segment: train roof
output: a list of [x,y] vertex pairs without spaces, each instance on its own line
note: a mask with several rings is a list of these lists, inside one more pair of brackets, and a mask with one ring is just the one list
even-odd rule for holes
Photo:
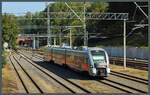
[[85,49],[86,48],[80,49],[82,48],[78,49],[70,48],[61,47],[63,48],[57,47],[45,47],[45,49],[50,49],[63,50],[72,51],[76,52],[74,51],[82,52],[86,52],[94,50],[98,50],[105,51],[103,48],[95,47],[89,47]]
[[100,50],[105,51],[103,48],[95,47],[88,47],[88,49],[93,50]]

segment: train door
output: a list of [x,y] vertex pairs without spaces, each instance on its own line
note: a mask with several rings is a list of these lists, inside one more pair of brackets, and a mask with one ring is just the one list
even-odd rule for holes
[[89,71],[90,67],[89,69],[90,65],[90,59],[87,53],[86,53],[85,57],[86,61],[85,59],[86,66],[86,70]]
[[50,63],[51,57],[51,50],[50,48],[47,52],[48,54],[48,59]]
[[44,54],[44,61],[49,62],[49,49],[45,49]]
[[64,59],[65,61],[64,56],[64,50],[60,50],[62,49],[56,51],[56,53],[58,55],[54,56],[57,58],[55,60],[57,64],[62,65],[64,64]]
[[57,50],[53,49],[53,60],[55,63],[56,57],[57,53],[56,55],[56,51]]
[[71,54],[70,58],[71,62],[71,67],[75,69],[76,69],[76,68],[74,60],[74,56],[75,56],[73,51],[71,51],[70,54]]
[[81,66],[79,65],[81,65],[80,60],[80,55],[79,57],[80,53],[76,52],[74,54],[74,65],[75,69],[80,70],[81,70]]
[[74,60],[73,65],[75,69],[78,69],[78,65],[77,67],[78,63],[78,57],[76,53],[74,56]]
[[89,70],[88,57],[86,52],[84,55],[85,68],[85,71],[88,71]]
[[67,55],[66,48],[64,54],[65,63],[64,63],[66,66],[67,62],[66,64],[67,59]]
[[66,64],[65,63],[65,50],[62,50],[61,55],[62,61],[62,65]]
[[53,49],[51,49],[51,61],[53,61]]
[[87,55],[88,54],[84,53],[83,52],[82,57],[81,61],[82,59],[81,64],[82,71],[88,71],[89,67],[88,63],[87,62],[87,58],[88,60]]
[[44,58],[44,60],[46,63],[48,59],[47,56],[48,56],[47,53],[47,49],[44,50],[44,56],[43,54]]
[[82,66],[84,63],[84,54],[83,53],[79,53],[78,58],[78,67],[82,72]]
[[71,55],[72,57],[71,51],[66,51],[66,64],[70,67],[71,67],[72,61]]

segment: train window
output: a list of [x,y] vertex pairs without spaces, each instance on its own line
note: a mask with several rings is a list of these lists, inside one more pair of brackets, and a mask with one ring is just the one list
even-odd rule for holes
[[86,58],[85,63],[86,64],[88,64],[88,58]]
[[74,56],[74,64],[78,64],[79,62],[78,56]]
[[105,53],[104,51],[91,51],[94,63],[97,63],[106,62],[106,58]]
[[89,59],[88,55],[85,55],[86,60],[85,61],[86,64],[89,64]]

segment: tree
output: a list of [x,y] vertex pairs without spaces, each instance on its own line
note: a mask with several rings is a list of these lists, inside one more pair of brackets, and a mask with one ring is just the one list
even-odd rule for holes
[[[88,31],[89,35],[92,34],[96,34],[98,33],[97,37],[99,37],[98,39],[94,38],[90,38],[90,35],[88,40],[89,44],[87,45],[92,46],[96,46],[97,44],[106,45],[115,45],[116,47],[116,43],[114,44],[112,44],[114,40],[116,40],[118,46],[121,46],[123,41],[122,42],[123,32],[123,21],[94,20],[87,20],[86,18],[86,30]],[[127,22],[127,34],[129,34],[132,30],[136,23],[141,23],[141,21],[143,21],[142,23],[148,23],[148,21],[143,15],[141,11],[137,10],[136,15],[138,15],[139,16],[134,16],[134,21],[133,18],[134,12],[136,7],[134,3],[132,2],[108,2],[110,3],[102,2],[86,2],[86,12],[89,12],[96,13],[94,12],[103,13],[107,12],[112,13],[129,13],[129,21],[133,21],[131,22]],[[30,30],[24,29],[24,33],[27,34],[46,34],[47,32],[47,19],[34,19],[30,20],[25,20],[21,22],[20,23],[21,26],[31,25],[33,26],[31,30],[29,27]],[[148,31],[147,33],[148,28],[143,28],[145,29],[137,29],[128,37],[127,38],[127,45],[137,46],[137,44],[134,45],[133,43],[138,42],[136,41],[142,38],[143,39],[142,43],[138,43],[139,47],[141,45],[147,45],[148,37]],[[83,26],[83,23],[78,19],[64,19],[66,20],[58,19],[51,19],[50,21],[50,25],[53,26],[79,26],[77,25]],[[78,36],[73,36],[72,39],[73,45],[83,45],[83,37],[80,36],[84,34],[84,30],[83,27],[81,28],[73,28],[72,31],[72,35],[80,35]],[[65,4],[64,2],[58,2],[56,3],[49,4],[50,12],[72,12]],[[75,12],[79,12],[78,14],[83,20],[83,14],[80,12],[83,12],[83,6],[84,2],[68,2],[68,4]],[[32,17],[35,18],[47,18],[47,9],[46,7],[43,11],[32,14]],[[55,27],[57,28],[52,28],[50,29],[53,35],[54,34],[59,34],[60,32],[60,28]],[[62,34],[70,36],[69,35],[69,30],[65,31],[64,32],[65,28]],[[29,11],[24,17],[31,18]],[[136,35],[138,35],[137,40],[130,41],[128,40],[133,40],[130,38],[136,38],[135,34]],[[62,37],[62,41],[69,42],[69,39],[63,38]],[[148,12],[148,9],[144,7],[144,11]],[[137,3],[142,5],[146,3],[143,2],[141,3]],[[141,34],[140,35],[135,32],[141,32]],[[43,26],[45,27],[41,28],[39,28]],[[69,18],[70,18],[70,16],[66,17]],[[134,35],[135,37],[132,36]],[[35,28],[34,26],[35,24]],[[36,26],[37,24],[37,28]]]
[[13,48],[14,50],[16,45],[16,40],[19,33],[20,32],[18,24],[16,20],[15,21],[15,16],[13,15],[6,14],[2,15],[2,44],[5,42],[7,42],[9,46]]

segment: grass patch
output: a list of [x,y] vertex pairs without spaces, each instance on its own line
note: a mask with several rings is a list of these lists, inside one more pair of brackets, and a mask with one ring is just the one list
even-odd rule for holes
[[143,78],[148,79],[148,71],[141,70],[132,68],[128,68],[128,66],[125,71],[123,67],[123,66],[114,65],[110,64],[110,69],[118,72],[128,74],[139,77]]
[[2,68],[2,93],[18,93],[19,91],[18,87],[17,86],[17,81],[15,80],[15,76],[13,74],[9,64],[6,64],[4,68]]
[[7,64],[6,60],[6,57],[2,55],[2,68],[5,68],[3,67]]
[[6,57],[9,56],[10,53],[7,51],[2,51],[2,68],[4,68],[4,67],[7,63],[7,62],[6,59],[7,61]]
[[44,47],[46,46],[42,46],[37,50],[44,50]]

